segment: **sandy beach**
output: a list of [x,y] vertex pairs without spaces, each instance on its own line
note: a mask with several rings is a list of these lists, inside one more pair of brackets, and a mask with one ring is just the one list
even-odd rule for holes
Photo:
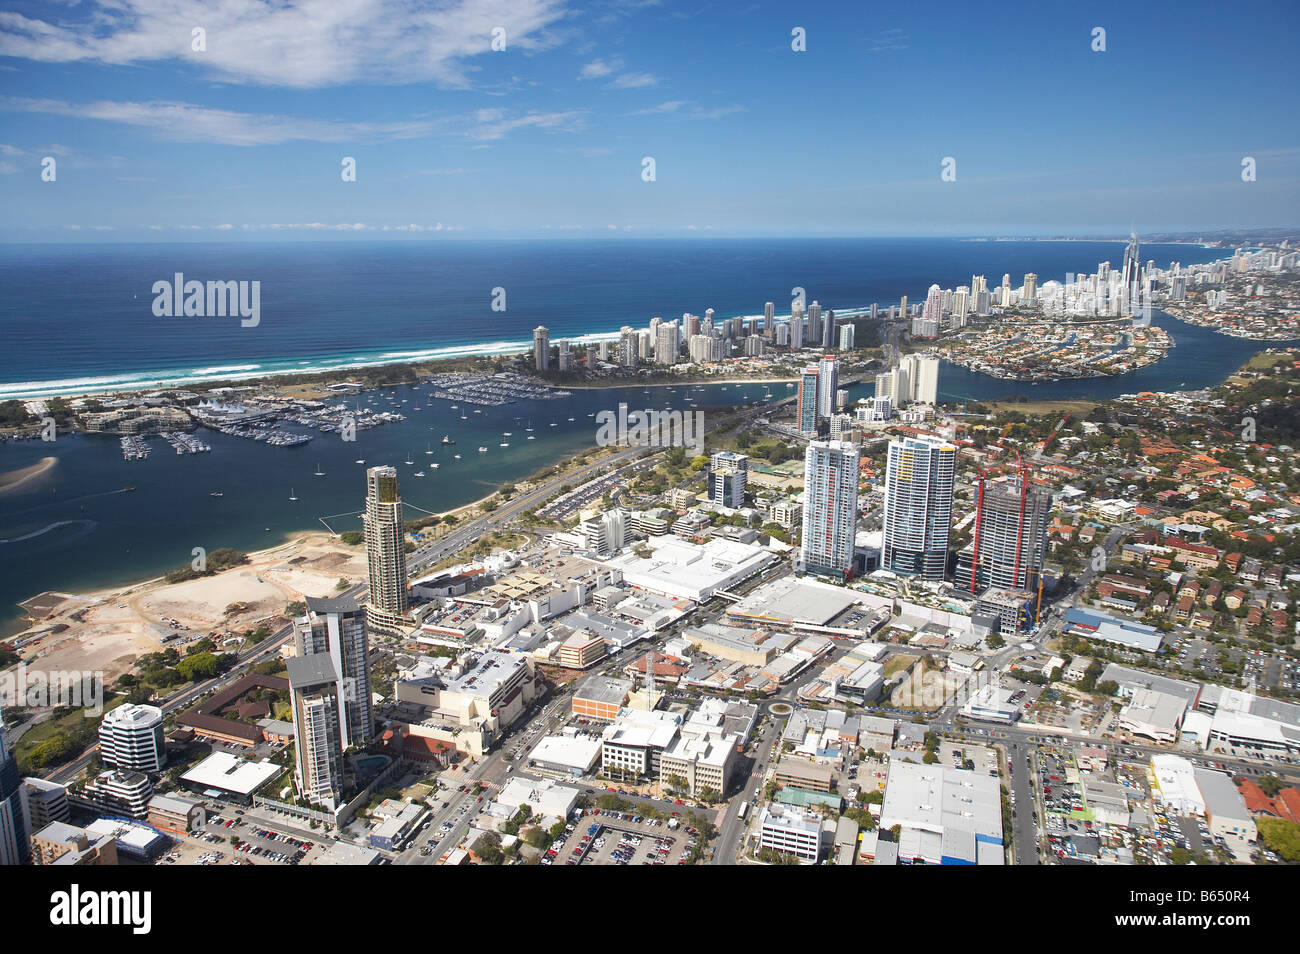
[[19,651],[30,671],[101,671],[107,683],[128,670],[141,655],[163,649],[165,636],[215,636],[219,644],[227,632],[236,633],[253,628],[281,614],[288,603],[306,597],[333,596],[340,578],[354,583],[366,575],[364,547],[349,547],[325,532],[294,533],[292,541],[249,554],[249,563],[208,577],[168,585],[162,577],[125,587],[71,596],[46,618],[15,638],[32,640]]
[[26,467],[0,474],[0,495],[10,492],[49,471],[57,462],[57,457],[49,456],[36,463]]

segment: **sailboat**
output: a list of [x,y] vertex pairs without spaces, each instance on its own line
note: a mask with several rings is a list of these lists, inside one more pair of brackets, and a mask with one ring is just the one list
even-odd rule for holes
[[407,458],[404,463],[407,465],[414,465],[414,460],[410,459],[411,455],[410,456],[408,452]]
[[553,420],[549,426],[553,427],[557,427],[558,426],[558,422],[554,419]]
[[528,426],[526,427],[526,431],[528,432],[532,432],[533,430],[532,423],[530,418],[528,422]]
[[317,468],[315,472],[314,471],[314,476],[318,477],[322,477],[326,474],[321,470],[319,462],[318,463]]
[[291,486],[291,491],[289,499],[291,501],[295,501],[298,499],[293,488]]
[[427,447],[426,451],[426,455],[432,455],[432,453],[431,446],[427,444],[426,447]]

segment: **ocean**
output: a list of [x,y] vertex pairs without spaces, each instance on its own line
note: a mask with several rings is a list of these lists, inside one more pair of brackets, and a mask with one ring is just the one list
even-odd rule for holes
[[[624,325],[645,327],[653,315],[668,319],[713,307],[718,318],[760,314],[769,299],[787,314],[795,286],[828,309],[923,300],[930,283],[954,288],[983,273],[993,287],[1009,272],[1015,285],[1031,270],[1040,282],[1095,270],[1101,260],[1122,263],[1123,243],[906,239],[620,240],[602,241],[465,241],[248,244],[169,244],[0,246],[0,321],[9,354],[0,369],[0,398],[158,385],[528,348],[534,326],[547,325],[551,339],[614,334]],[[154,285],[179,273],[188,281],[260,281],[260,322],[249,328],[233,317],[154,317]],[[1228,253],[1193,245],[1147,246],[1142,255],[1160,264],[1207,262]],[[506,311],[493,311],[494,288],[504,290]]]
[[[931,282],[952,288],[984,273],[992,285],[1033,270],[1041,283],[1122,259],[1123,243],[929,240],[698,240],[683,241],[527,242],[0,246],[0,325],[8,348],[0,374],[0,400],[15,394],[58,394],[525,348],[536,324],[548,326],[551,339],[606,333],[712,307],[718,317],[760,314],[767,299],[786,309],[795,285],[829,309],[922,300]],[[186,565],[195,546],[255,549],[276,543],[297,530],[358,528],[366,465],[395,464],[412,516],[461,506],[593,444],[596,427],[587,414],[617,406],[686,408],[684,387],[579,391],[564,401],[529,401],[483,410],[464,421],[444,402],[425,403],[421,392],[399,387],[361,397],[386,410],[391,396],[408,420],[359,432],[355,444],[325,434],[298,448],[276,448],[199,429],[212,453],[178,456],[159,438],[148,460],[124,462],[116,438],[84,436],[0,444],[0,474],[55,456],[51,470],[0,498],[0,633],[19,627],[18,601],[46,589],[79,591],[129,583]],[[1109,397],[1130,391],[1213,386],[1262,347],[1157,315],[1177,343],[1167,360],[1120,378],[1042,383],[1008,382],[944,364],[938,380],[942,399]],[[236,318],[155,318],[152,283],[171,280],[178,271],[188,280],[261,281],[261,322],[245,329]],[[1144,258],[1189,264],[1221,258],[1223,251],[1179,244],[1144,248]],[[760,400],[765,388],[754,384],[698,391],[700,406]],[[494,288],[506,289],[506,312],[491,311]],[[853,388],[854,398],[871,391],[870,384]],[[774,384],[776,398],[792,392]]]

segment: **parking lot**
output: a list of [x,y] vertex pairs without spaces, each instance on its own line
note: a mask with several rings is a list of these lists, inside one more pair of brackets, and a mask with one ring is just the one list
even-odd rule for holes
[[658,822],[628,813],[592,810],[567,827],[567,835],[553,843],[543,857],[542,864],[579,864],[618,865],[641,864],[657,865],[680,864],[686,851],[696,843],[697,833],[683,824],[674,829],[666,822]]
[[[231,813],[209,817],[203,830],[190,837],[207,844],[208,850],[222,852],[226,857],[243,858],[251,862],[296,865],[308,860],[314,852],[318,853],[322,850],[319,843],[272,830],[255,820]],[[238,843],[231,843],[231,837],[238,838]]]

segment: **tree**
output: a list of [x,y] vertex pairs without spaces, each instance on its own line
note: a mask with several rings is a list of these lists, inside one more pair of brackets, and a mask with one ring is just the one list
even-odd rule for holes
[[1286,861],[1292,863],[1300,862],[1300,825],[1285,819],[1275,818],[1261,818],[1256,821],[1260,840],[1271,850],[1275,852]]

